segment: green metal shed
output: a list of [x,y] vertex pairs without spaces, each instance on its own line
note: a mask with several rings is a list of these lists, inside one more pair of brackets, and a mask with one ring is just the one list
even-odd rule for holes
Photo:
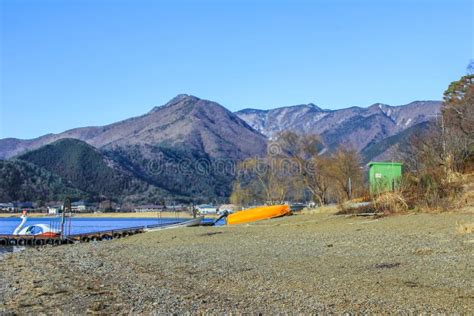
[[378,193],[386,191],[392,191],[398,187],[400,179],[402,175],[402,163],[398,162],[371,162],[368,164],[369,168],[369,181],[370,189],[371,193]]

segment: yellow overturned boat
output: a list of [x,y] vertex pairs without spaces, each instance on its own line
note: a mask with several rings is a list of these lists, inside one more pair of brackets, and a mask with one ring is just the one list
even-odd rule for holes
[[257,207],[245,210],[228,215],[227,220],[227,224],[230,225],[246,223],[283,216],[288,215],[291,213],[290,209],[288,205],[275,205],[271,206],[265,206]]

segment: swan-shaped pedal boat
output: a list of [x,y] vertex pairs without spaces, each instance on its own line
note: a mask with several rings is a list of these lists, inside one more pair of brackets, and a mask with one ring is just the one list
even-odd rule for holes
[[31,235],[39,237],[45,237],[49,238],[54,237],[60,237],[62,231],[55,229],[51,228],[48,224],[37,224],[24,227],[28,219],[27,212],[23,210],[23,214],[21,216],[22,221],[16,228],[13,233],[13,235],[17,235],[22,236],[27,235]]

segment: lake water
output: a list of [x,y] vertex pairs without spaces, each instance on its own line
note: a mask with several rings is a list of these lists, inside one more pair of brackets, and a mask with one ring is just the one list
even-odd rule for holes
[[[135,227],[153,226],[160,225],[167,225],[182,222],[190,218],[89,218],[83,217],[85,218],[67,218],[65,225],[65,231],[67,235],[87,233],[111,230]],[[40,218],[29,218],[25,225],[26,226],[38,224],[46,224],[55,229],[60,229],[61,223],[61,217],[42,217]],[[13,234],[14,229],[20,224],[21,220],[18,216],[17,218],[0,218],[0,234]],[[205,223],[213,220],[211,219],[204,219]],[[222,226],[223,222],[217,224]]]
[[[65,225],[65,230],[67,235],[104,231],[134,227],[155,226],[159,225],[164,226],[189,220],[189,218],[104,218],[67,218]],[[46,224],[53,228],[59,229],[61,224],[61,217],[42,217],[40,218],[29,218],[25,224],[25,226],[40,224]],[[14,218],[0,218],[0,234],[12,234],[14,230],[21,222],[21,218],[16,217]],[[24,247],[10,247],[0,246],[0,261],[7,253],[18,252],[24,249]],[[225,224],[225,220],[220,220],[215,226],[220,226]],[[214,219],[204,219],[204,222],[212,222]]]

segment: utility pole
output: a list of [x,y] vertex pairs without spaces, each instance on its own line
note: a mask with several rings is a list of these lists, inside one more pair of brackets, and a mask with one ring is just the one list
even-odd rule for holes
[[71,201],[69,197],[67,197],[63,205],[63,209],[61,221],[61,239],[63,239],[64,240],[66,236],[65,231],[65,218],[66,210],[71,210]]
[[349,200],[353,199],[352,198],[352,182],[350,176],[348,179],[348,190]]
[[197,216],[197,210],[196,210],[194,202],[192,202],[191,205],[193,218],[196,218]]
[[451,168],[451,164],[450,157],[448,157],[447,151],[446,146],[447,148],[446,141],[446,133],[445,122],[444,117],[442,112],[440,113],[441,119],[441,124],[442,140],[443,160],[442,164],[443,162],[444,167],[445,177],[449,178],[448,175],[449,171]]

